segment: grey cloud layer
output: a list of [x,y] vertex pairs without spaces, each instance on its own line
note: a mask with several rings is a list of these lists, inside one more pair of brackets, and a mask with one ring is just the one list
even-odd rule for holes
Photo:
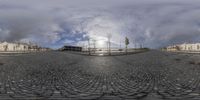
[[140,1],[128,0],[120,0],[116,1],[112,0],[73,0],[75,1],[64,0],[0,0],[0,40],[3,41],[5,40],[10,41],[33,41],[38,43],[38,44],[51,46],[56,45],[61,45],[67,41],[78,43],[84,43],[84,38],[88,37],[96,39],[104,39],[108,33],[112,33],[112,40],[114,44],[117,44],[127,36],[130,38],[131,44],[130,46],[134,46],[134,43],[141,43],[146,45],[146,46],[155,48],[177,43],[190,42],[200,42],[200,2],[194,0],[189,2],[185,0],[175,0],[171,1],[167,0],[144,0]]

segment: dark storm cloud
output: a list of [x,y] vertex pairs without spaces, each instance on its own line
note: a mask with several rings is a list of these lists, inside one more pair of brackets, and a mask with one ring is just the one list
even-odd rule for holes
[[135,43],[141,43],[146,45],[146,46],[155,48],[177,43],[190,42],[200,42],[200,20],[199,22],[200,14],[200,2],[197,0],[191,0],[190,2],[185,0],[141,0],[139,1],[133,0],[72,0],[28,0],[0,0],[0,41],[33,41],[43,45],[53,46],[54,45],[61,45],[67,42],[72,43],[81,44],[81,45],[85,43],[85,38],[88,37],[98,40],[105,40],[108,33],[112,34],[112,43],[117,44],[124,39],[125,36],[128,36],[131,42],[130,46],[134,46]]

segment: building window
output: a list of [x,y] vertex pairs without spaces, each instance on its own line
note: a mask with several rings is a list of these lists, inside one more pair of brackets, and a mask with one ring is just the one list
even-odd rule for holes
[[198,44],[197,47],[198,51],[200,48],[200,46]]

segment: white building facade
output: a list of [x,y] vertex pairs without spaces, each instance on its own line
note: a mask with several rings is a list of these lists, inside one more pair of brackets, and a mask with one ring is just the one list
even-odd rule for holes
[[167,48],[168,51],[198,51],[199,53],[200,49],[200,43],[186,43],[177,45],[169,46]]
[[39,50],[44,51],[48,50],[45,48],[38,47],[37,45],[32,45],[24,43],[13,43],[3,42],[1,43],[0,41],[0,52],[16,52],[31,51],[41,51]]

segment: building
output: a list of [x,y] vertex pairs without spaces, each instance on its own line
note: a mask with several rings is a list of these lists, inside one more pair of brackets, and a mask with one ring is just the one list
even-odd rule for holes
[[184,44],[179,45],[180,50],[187,51],[200,51],[200,43],[188,44],[184,43]]
[[60,49],[62,51],[82,51],[82,47],[74,46],[65,46]]
[[175,45],[171,46],[166,47],[166,50],[169,51],[179,51],[179,46]]
[[169,51],[200,51],[200,43],[185,43],[183,44],[176,45],[170,46],[169,46],[166,48],[168,52]]
[[12,43],[4,42],[0,42],[0,52],[16,52],[31,51],[44,51],[49,50],[47,48],[43,48],[36,45],[24,43]]

